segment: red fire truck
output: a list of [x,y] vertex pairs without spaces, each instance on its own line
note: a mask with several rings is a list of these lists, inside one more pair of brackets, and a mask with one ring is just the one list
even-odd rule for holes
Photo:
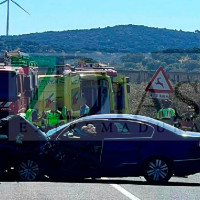
[[28,61],[27,55],[24,54],[18,51],[16,52],[6,52],[4,62],[0,64],[0,118],[2,118],[12,114],[16,114],[25,112],[30,102],[34,97],[36,93],[38,81],[38,70],[34,63]]

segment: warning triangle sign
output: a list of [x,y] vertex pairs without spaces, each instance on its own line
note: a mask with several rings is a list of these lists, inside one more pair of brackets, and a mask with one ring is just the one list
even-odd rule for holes
[[153,76],[153,77],[147,86],[145,90],[146,91],[152,92],[153,93],[173,93],[173,90],[171,85],[169,81],[163,68],[161,67],[160,67]]

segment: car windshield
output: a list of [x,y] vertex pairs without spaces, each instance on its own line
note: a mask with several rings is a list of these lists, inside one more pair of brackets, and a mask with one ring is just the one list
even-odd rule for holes
[[91,98],[87,98],[87,102],[86,103],[90,108],[90,113],[93,114],[102,113],[100,114],[109,113],[110,111],[109,94],[108,87],[109,89],[109,84],[107,80],[87,80],[87,79],[81,81],[81,85],[82,91],[86,97],[90,97]]

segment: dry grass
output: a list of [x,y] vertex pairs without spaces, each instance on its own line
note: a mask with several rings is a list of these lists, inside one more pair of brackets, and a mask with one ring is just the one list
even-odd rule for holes
[[[185,112],[188,105],[196,105],[198,108],[200,105],[200,83],[178,83],[180,84],[176,84],[172,85],[173,89],[174,89],[174,93],[170,94],[170,99],[172,102],[172,106],[176,111],[179,116]],[[137,114],[147,116],[154,118],[156,118],[156,112],[157,114],[156,106],[155,101],[148,96],[148,91],[146,94],[145,89],[148,83],[143,83],[139,84],[131,83],[131,92],[129,95],[129,103],[130,113],[135,114]],[[195,118],[195,122],[200,129],[200,115],[198,114],[196,120]]]

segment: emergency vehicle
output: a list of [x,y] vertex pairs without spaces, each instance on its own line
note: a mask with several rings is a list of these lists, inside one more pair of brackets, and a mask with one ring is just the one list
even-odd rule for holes
[[22,113],[26,111],[29,104],[32,100],[37,90],[38,84],[38,72],[36,64],[34,62],[30,62],[27,55],[18,51],[12,52],[6,52],[2,63],[0,63],[0,78],[1,82],[0,87],[0,118],[2,118],[12,114],[17,114]]
[[[123,76],[118,76],[116,70],[109,68],[71,68],[64,70],[62,74],[52,75],[39,75],[38,99],[39,101],[39,111],[40,115],[44,110],[49,110],[50,103],[55,100],[58,104],[58,109],[62,110],[63,107],[66,107],[68,119],[80,117],[80,103],[79,101],[83,95],[86,99],[86,103],[90,110],[90,114],[121,113],[129,113],[128,102],[128,91],[127,78]],[[115,92],[113,86],[114,82],[118,84],[119,90],[117,94],[118,95],[118,99],[115,98]],[[122,106],[118,106],[119,103]]]

